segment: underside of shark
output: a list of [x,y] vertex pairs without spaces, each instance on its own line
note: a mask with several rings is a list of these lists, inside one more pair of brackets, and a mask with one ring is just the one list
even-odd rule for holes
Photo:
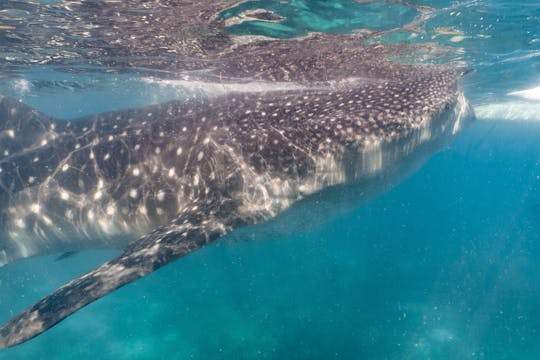
[[225,94],[102,114],[66,121],[53,119],[7,97],[0,97],[0,266],[24,257],[102,247],[125,248],[120,256],[73,280],[25,310],[0,328],[0,348],[11,347],[40,334],[82,307],[143,276],[226,235],[241,237],[245,228],[258,227],[288,231],[284,217],[302,219],[300,226],[332,211],[344,202],[352,206],[394,184],[449,142],[474,115],[458,86],[460,74],[448,65],[414,65],[388,61],[373,47],[364,45],[351,35],[312,35],[303,39],[287,40],[258,40],[236,45],[210,59],[212,64],[204,74],[208,81],[220,80],[230,84],[253,81],[269,84],[263,91],[249,92],[245,86]]

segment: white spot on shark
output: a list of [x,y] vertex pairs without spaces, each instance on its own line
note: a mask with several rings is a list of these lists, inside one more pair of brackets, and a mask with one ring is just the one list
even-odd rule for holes
[[159,190],[156,196],[157,200],[160,202],[162,202],[165,198],[165,192],[163,190]]
[[69,197],[69,193],[64,190],[63,189],[60,193],[60,198],[63,200],[68,200],[70,196]]
[[109,204],[106,209],[106,213],[111,216],[115,214],[116,212],[116,206],[115,208],[114,204]]
[[37,214],[40,213],[41,207],[38,203],[33,203],[32,205],[31,203],[30,209],[32,212]]
[[19,218],[15,220],[15,225],[20,228],[25,228],[26,225],[24,219],[20,218]]

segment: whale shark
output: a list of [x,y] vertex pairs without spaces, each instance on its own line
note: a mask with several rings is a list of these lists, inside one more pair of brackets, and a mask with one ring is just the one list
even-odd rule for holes
[[[143,107],[109,112],[68,120],[55,119],[11,98],[0,95],[0,267],[31,256],[99,248],[122,248],[121,255],[74,279],[14,317],[0,328],[0,348],[11,347],[37,336],[90,303],[182,257],[223,238],[261,237],[308,226],[345,208],[351,208],[393,186],[452,140],[475,115],[459,87],[460,73],[452,65],[406,63],[387,60],[378,46],[365,45],[353,35],[313,35],[301,39],[279,40],[262,39],[241,43],[215,57],[207,71],[198,74],[203,81],[228,85],[226,92]],[[259,84],[258,91],[249,91],[252,82]]]

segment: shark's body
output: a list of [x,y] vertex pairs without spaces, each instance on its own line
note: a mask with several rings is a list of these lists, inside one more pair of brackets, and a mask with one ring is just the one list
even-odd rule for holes
[[252,225],[271,222],[275,229],[284,229],[275,218],[284,213],[296,219],[312,217],[305,212],[314,207],[304,205],[326,193],[333,194],[317,206],[339,207],[343,198],[353,204],[393,183],[450,140],[472,114],[458,87],[458,73],[446,66],[397,64],[382,59],[373,49],[357,44],[352,37],[313,36],[302,40],[257,42],[239,46],[218,58],[219,67],[205,75],[288,84],[292,86],[260,92],[234,92],[210,98],[168,103],[140,109],[114,112],[65,122],[52,119],[8,98],[0,98],[0,190],[2,233],[0,240],[0,265],[22,257],[100,247],[125,247],[123,254],[71,282],[18,315],[0,329],[0,348],[12,346],[39,334],[87,304],[219,238]]

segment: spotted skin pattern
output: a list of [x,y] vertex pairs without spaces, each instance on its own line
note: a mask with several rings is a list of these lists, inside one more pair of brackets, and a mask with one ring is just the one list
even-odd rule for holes
[[[108,113],[67,121],[56,121],[10,98],[0,98],[0,189],[2,233],[0,240],[0,264],[6,264],[20,258],[49,253],[103,247],[125,247],[121,255],[65,285],[18,315],[0,328],[0,348],[13,346],[36,336],[87,304],[179,258],[245,226],[264,223],[326,191],[347,185],[362,193],[368,184],[376,184],[417,164],[452,139],[464,122],[473,116],[460,90],[456,71],[445,65],[405,65],[384,60],[375,49],[362,45],[352,36],[313,35],[307,38],[294,40],[263,40],[238,46],[220,56],[220,72],[224,79],[268,82],[268,90],[256,92],[235,91],[217,96]],[[271,90],[275,82],[295,83],[295,88]]]

